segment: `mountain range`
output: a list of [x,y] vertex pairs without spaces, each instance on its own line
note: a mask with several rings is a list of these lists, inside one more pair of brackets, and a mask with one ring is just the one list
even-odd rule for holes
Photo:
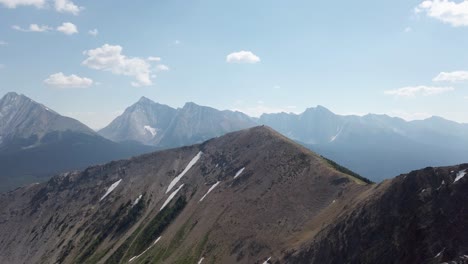
[[265,263],[440,263],[445,262],[466,263],[468,250],[468,214],[465,203],[468,199],[468,180],[465,176],[468,164],[445,167],[428,167],[376,184],[364,178],[353,175],[337,164],[322,157],[266,126],[259,126],[218,137],[199,144],[157,152],[76,171],[57,175],[45,183],[34,184],[0,195],[0,263]]
[[222,111],[188,102],[183,108],[176,109],[156,103],[143,97],[113,121],[110,125],[99,131],[101,135],[114,141],[132,140],[162,148],[168,148],[194,144],[230,132],[259,125],[267,125],[314,151],[343,165],[375,181],[380,181],[408,171],[428,166],[439,166],[462,163],[468,161],[468,124],[461,124],[438,117],[409,122],[402,119],[383,115],[370,114],[363,116],[344,116],[335,114],[322,106],[307,109],[301,114],[286,113],[264,114],[259,118],[253,118],[239,112],[229,111]]
[[156,103],[143,96],[139,101],[125,110],[123,114],[118,117],[107,126],[98,132],[103,136],[117,142],[130,140],[165,148],[177,147],[199,143],[214,137],[220,136],[226,133],[255,126],[256,124],[252,118],[240,112],[228,111],[220,111],[211,107],[201,106],[194,103],[187,103],[181,108],[175,109],[168,106]]
[[63,116],[23,95],[8,93],[0,101],[0,165],[4,168],[0,174],[3,183],[0,187],[0,192],[12,189],[29,183],[44,181],[54,173],[62,172],[145,153],[159,149],[165,149],[191,145],[235,131],[260,125],[267,125],[313,151],[346,167],[357,173],[377,182],[411,170],[429,166],[441,166],[462,163],[468,161],[468,125],[454,122],[438,117],[408,122],[402,119],[384,115],[346,116],[338,115],[321,106],[307,109],[301,114],[285,113],[265,114],[258,118],[252,118],[240,112],[226,110],[222,111],[193,103],[187,103],[180,109],[156,103],[145,97],[129,107],[106,127],[96,132],[76,120]]
[[272,127],[281,133],[299,142],[305,146],[375,181],[380,181],[411,170],[429,166],[439,166],[462,163],[468,161],[468,124],[461,124],[438,117],[432,117],[424,120],[412,121],[406,121],[400,118],[383,115],[370,114],[363,116],[345,116],[337,115],[322,106],[310,108],[301,114],[263,114],[258,122]]
[[51,175],[58,172],[76,169],[81,169],[94,164],[102,163],[117,159],[127,158],[139,154],[154,151],[156,147],[148,146],[134,142],[125,142],[117,143],[104,138],[85,125],[74,119],[62,116],[51,109],[24,96],[11,92],[0,99],[0,182],[0,192],[10,190],[19,186],[49,179]]

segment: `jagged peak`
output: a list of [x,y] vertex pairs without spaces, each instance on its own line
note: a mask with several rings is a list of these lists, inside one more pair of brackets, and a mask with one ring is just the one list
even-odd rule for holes
[[153,103],[155,102],[150,99],[144,96],[142,96],[138,101],[138,103]]
[[43,109],[52,113],[57,114],[56,112],[42,104],[37,102],[26,96],[22,94],[19,94],[15,92],[8,92],[0,101],[7,104],[13,103],[18,104],[24,105],[26,104],[30,104]]
[[23,94],[19,94],[15,92],[9,92],[7,93],[6,93],[2,99],[3,100],[12,101],[10,100],[23,99],[27,99],[32,100],[30,99],[24,95]]
[[326,113],[331,114],[335,114],[327,108],[321,105],[317,105],[316,107],[312,107],[308,108],[304,111],[304,113],[313,112]]
[[183,107],[184,108],[198,107],[202,107],[201,106],[193,102],[186,102]]

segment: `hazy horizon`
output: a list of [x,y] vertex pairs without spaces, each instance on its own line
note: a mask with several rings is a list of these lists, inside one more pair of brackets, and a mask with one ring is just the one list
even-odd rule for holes
[[[371,113],[373,112],[365,113],[339,113],[335,112],[331,109],[326,106],[322,105],[318,105],[312,106],[306,108],[301,111],[289,111],[281,110],[261,113],[255,114],[249,114],[248,112],[241,109],[228,109],[224,108],[218,109],[215,107],[207,105],[203,105],[196,102],[191,102],[198,105],[206,107],[211,107],[221,111],[225,110],[241,112],[253,118],[258,118],[264,114],[272,114],[283,113],[299,115],[306,111],[307,109],[312,108],[323,107],[327,109],[337,115],[342,116],[358,116],[362,117],[368,115],[374,114],[375,115],[387,115],[393,118],[400,118],[408,122],[413,121],[424,120],[433,117],[440,117],[450,121],[456,122],[460,124],[468,124],[463,122],[459,122],[452,120],[439,116],[434,115],[430,116],[416,116],[408,118],[408,116],[393,115],[385,113]],[[117,111],[111,115],[107,116],[109,121],[102,126],[97,127],[93,127],[92,124],[93,123],[89,124],[82,120],[78,117],[74,117],[74,113],[63,113],[57,112],[61,115],[74,118],[92,129],[98,131],[103,128],[110,124],[114,119],[123,114],[124,110]],[[152,100],[152,99],[145,96],[147,98],[156,103],[166,105],[175,109],[179,109],[183,107],[187,102],[179,106],[174,106]],[[83,113],[86,114],[93,115],[97,113]],[[42,103],[36,100],[32,99],[38,103]],[[28,97],[30,97],[26,94],[22,94]],[[130,107],[130,105],[126,107]]]

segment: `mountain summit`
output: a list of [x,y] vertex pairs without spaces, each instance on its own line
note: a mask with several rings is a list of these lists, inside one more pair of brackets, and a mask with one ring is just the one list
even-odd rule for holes
[[0,193],[22,185],[46,180],[54,173],[67,170],[80,169],[95,164],[110,161],[114,159],[127,158],[133,155],[150,152],[153,148],[136,144],[121,144],[113,142],[102,137],[88,127],[76,120],[59,114],[51,109],[25,96],[12,92],[5,95],[0,101],[0,182]]
[[129,141],[136,141],[144,144],[167,148],[193,144],[198,143],[213,137],[220,136],[226,133],[254,126],[255,124],[249,117],[239,112],[225,111],[220,111],[213,108],[198,105],[191,102],[185,104],[182,108],[176,109],[156,103],[143,96],[138,102],[127,108],[123,114],[118,117],[106,127],[99,131],[101,135],[116,142]]
[[9,145],[16,141],[23,140],[26,145],[20,145],[26,147],[39,143],[42,137],[52,132],[60,132],[69,131],[91,135],[95,134],[95,132],[80,122],[71,118],[62,116],[45,106],[36,102],[25,96],[12,92],[5,95],[0,101],[0,134],[0,149]]
[[175,116],[177,111],[169,106],[156,103],[145,97],[141,97],[139,101],[126,109],[123,114],[118,117],[107,126],[98,132],[105,137],[117,142],[128,141],[135,141],[149,145],[157,145],[160,141],[166,128],[168,127]]
[[429,168],[398,177],[378,185],[368,183],[365,179],[347,174],[346,170],[335,163],[326,160],[267,127],[256,127],[224,135],[197,145],[153,153],[130,159],[92,167],[82,171],[57,175],[47,183],[29,186],[0,196],[0,263],[42,262],[51,263],[291,263],[341,263],[345,260],[351,263],[419,263],[454,260],[466,253],[468,242],[465,238],[468,224],[463,208],[468,192],[468,179],[464,178],[468,164],[444,168]]

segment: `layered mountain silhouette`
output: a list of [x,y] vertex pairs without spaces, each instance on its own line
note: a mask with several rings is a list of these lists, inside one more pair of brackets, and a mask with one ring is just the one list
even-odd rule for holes
[[102,137],[85,125],[74,119],[62,116],[49,108],[32,100],[26,96],[17,94],[12,92],[5,95],[0,101],[0,182],[0,192],[12,189],[24,184],[47,180],[51,174],[72,169],[81,169],[91,165],[110,161],[116,159],[126,158],[138,154],[153,151],[154,147],[145,146],[139,143],[116,143]]
[[78,121],[61,115],[23,95],[9,93],[0,100],[0,165],[4,168],[0,174],[3,183],[0,187],[0,192],[26,184],[46,180],[51,174],[67,170],[83,168],[87,166],[144,153],[157,149],[166,149],[194,144],[235,131],[263,124],[267,125],[321,155],[335,161],[376,182],[412,170],[428,166],[439,166],[462,163],[468,160],[468,125],[449,121],[439,117],[433,117],[425,120],[408,122],[398,118],[393,118],[385,115],[347,116],[336,115],[324,107],[309,108],[302,114],[283,113],[263,115],[259,118],[252,118],[242,113],[233,111],[222,111],[188,102],[181,108],[176,109],[156,103],[147,98],[143,97],[103,129],[97,133]]
[[46,183],[35,184],[0,195],[0,263],[275,263],[440,263],[446,261],[465,261],[468,248],[468,212],[465,205],[468,198],[468,180],[465,176],[468,164],[437,168],[430,167],[375,184],[363,178],[354,176],[334,162],[327,160],[264,125],[228,134],[197,145],[162,151],[55,176]]
[[179,109],[175,109],[155,103],[147,98],[143,98],[138,102],[131,106],[108,126],[98,133],[114,141],[132,140],[164,148],[176,147],[193,144],[230,132],[263,124],[267,125],[316,152],[341,164],[375,181],[379,181],[415,169],[428,166],[439,166],[462,163],[468,161],[468,124],[461,124],[438,117],[433,117],[425,120],[408,122],[399,118],[390,117],[386,115],[346,116],[337,115],[322,106],[307,109],[304,113],[298,114],[287,113],[265,114],[257,119],[249,117],[239,112],[223,111],[190,103]]
[[313,150],[375,181],[379,181],[410,170],[428,166],[439,166],[462,163],[468,161],[468,124],[461,124],[438,117],[434,117],[423,120],[408,122],[402,119],[383,115],[370,114],[363,116],[344,116],[336,115],[322,106],[310,108],[301,114],[266,114],[261,116],[259,123],[268,125]]
[[106,127],[98,132],[103,136],[117,142],[130,140],[165,148],[177,147],[191,144],[200,143],[211,138],[223,135],[227,133],[255,126],[256,124],[252,119],[243,113],[230,111],[220,111],[213,108],[198,105],[194,103],[186,103],[182,108],[176,109],[156,103],[144,97],[142,97],[139,101],[125,110],[123,114],[118,117]]

